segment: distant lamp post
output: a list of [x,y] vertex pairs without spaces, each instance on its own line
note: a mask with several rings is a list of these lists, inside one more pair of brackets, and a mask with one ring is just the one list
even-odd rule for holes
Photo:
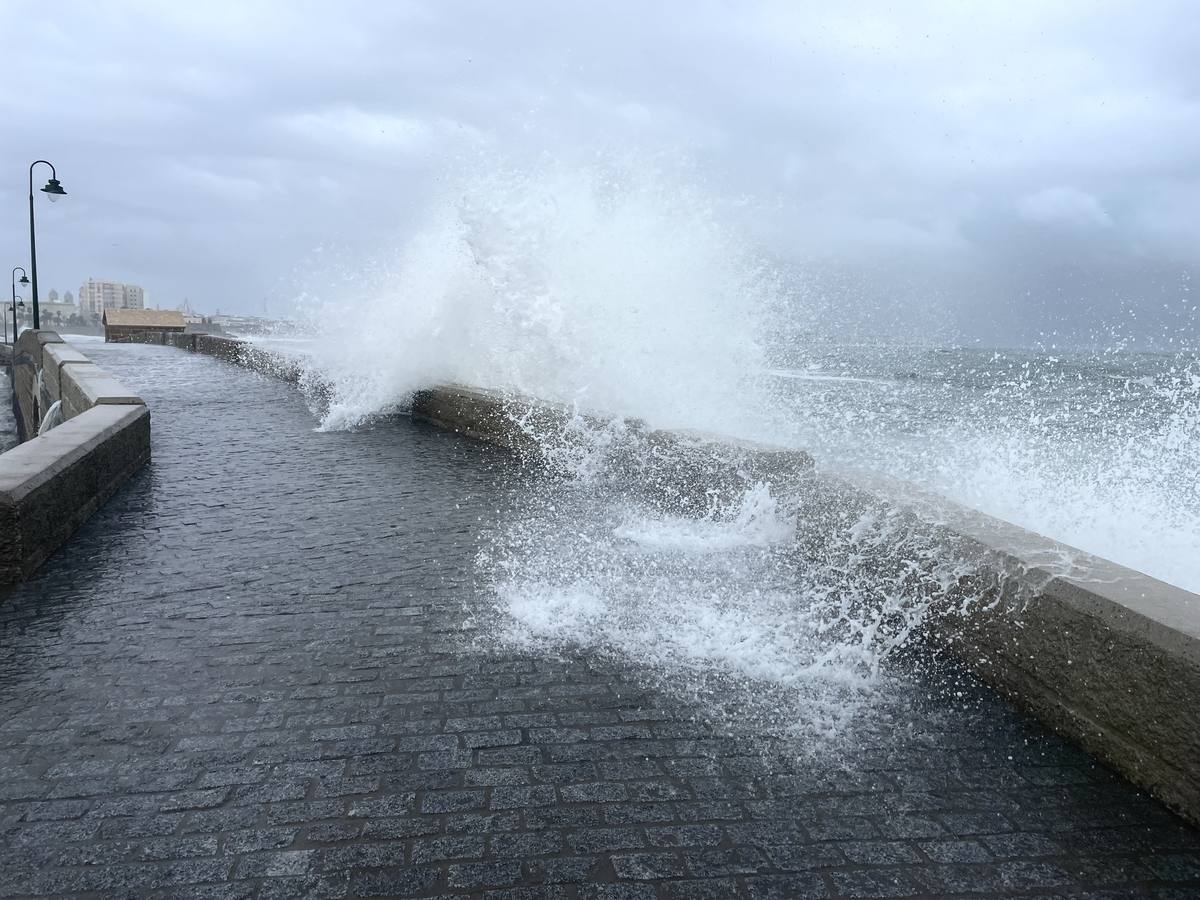
[[[14,301],[12,310],[14,345],[15,346],[17,327],[17,315],[16,311],[17,307],[24,308],[26,303],[21,299],[17,297]],[[4,326],[5,334],[7,337],[7,333],[9,314],[9,307],[4,307]]]
[[36,160],[30,165],[29,176],[29,208],[30,228],[33,329],[40,329],[39,303],[38,298],[35,226],[33,180],[33,171],[37,164],[47,164],[51,169],[51,177],[45,186],[40,189],[52,202],[67,194],[56,177],[55,167],[47,160]]
[[[16,293],[16,286],[18,283],[22,285],[29,285],[30,282],[23,267],[17,266],[12,269],[12,301],[13,337],[13,344],[15,345],[17,338],[17,307],[18,299]],[[17,270],[21,272],[21,276],[19,280],[16,277]],[[7,336],[7,325],[4,332]],[[25,306],[22,300],[21,307]]]

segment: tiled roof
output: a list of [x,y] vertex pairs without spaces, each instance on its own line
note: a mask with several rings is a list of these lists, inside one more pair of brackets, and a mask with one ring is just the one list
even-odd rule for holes
[[133,326],[183,329],[185,325],[183,314],[177,310],[114,309],[104,309],[103,320],[105,325],[118,326]]

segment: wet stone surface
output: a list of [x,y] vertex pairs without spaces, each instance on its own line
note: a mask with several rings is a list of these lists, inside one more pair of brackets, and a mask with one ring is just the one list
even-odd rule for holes
[[483,896],[498,898],[764,898],[904,896],[1200,897],[1200,836],[1155,803],[982,690],[950,710],[941,699],[913,701],[908,725],[887,739],[846,749],[848,768],[822,767],[764,736],[706,726],[699,710],[655,689],[636,667],[596,657],[549,658],[474,649],[463,628],[481,592],[473,563],[481,531],[513,502],[521,482],[502,453],[400,420],[355,434],[320,434],[292,387],[207,359],[164,348],[88,344],[85,350],[144,395],[153,411],[155,462],[102,510],[31,580],[0,605],[0,896],[49,895],[204,897]]

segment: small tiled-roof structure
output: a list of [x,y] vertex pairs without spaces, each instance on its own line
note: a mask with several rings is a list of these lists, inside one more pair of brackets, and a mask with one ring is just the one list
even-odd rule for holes
[[149,328],[161,330],[184,329],[185,325],[183,313],[177,310],[117,309],[104,309],[103,316],[104,325],[125,328]]
[[114,309],[104,309],[103,316],[105,342],[128,342],[164,344],[169,342],[169,335],[185,332],[185,323],[183,313],[177,310]]

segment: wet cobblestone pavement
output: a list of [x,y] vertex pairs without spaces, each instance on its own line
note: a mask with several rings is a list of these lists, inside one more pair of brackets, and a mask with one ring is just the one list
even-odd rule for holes
[[911,726],[886,744],[847,749],[849,768],[825,770],[756,733],[721,734],[690,706],[657,690],[634,666],[596,657],[547,658],[472,649],[461,630],[477,599],[473,561],[481,528],[503,514],[519,481],[503,453],[400,420],[358,433],[321,434],[292,387],[207,359],[165,348],[86,345],[82,348],[141,392],[153,409],[154,461],[0,608],[0,895],[227,897],[462,896],[636,900],[643,898],[977,896],[1200,897],[1200,836],[1154,802],[982,690],[957,709],[913,703]]

